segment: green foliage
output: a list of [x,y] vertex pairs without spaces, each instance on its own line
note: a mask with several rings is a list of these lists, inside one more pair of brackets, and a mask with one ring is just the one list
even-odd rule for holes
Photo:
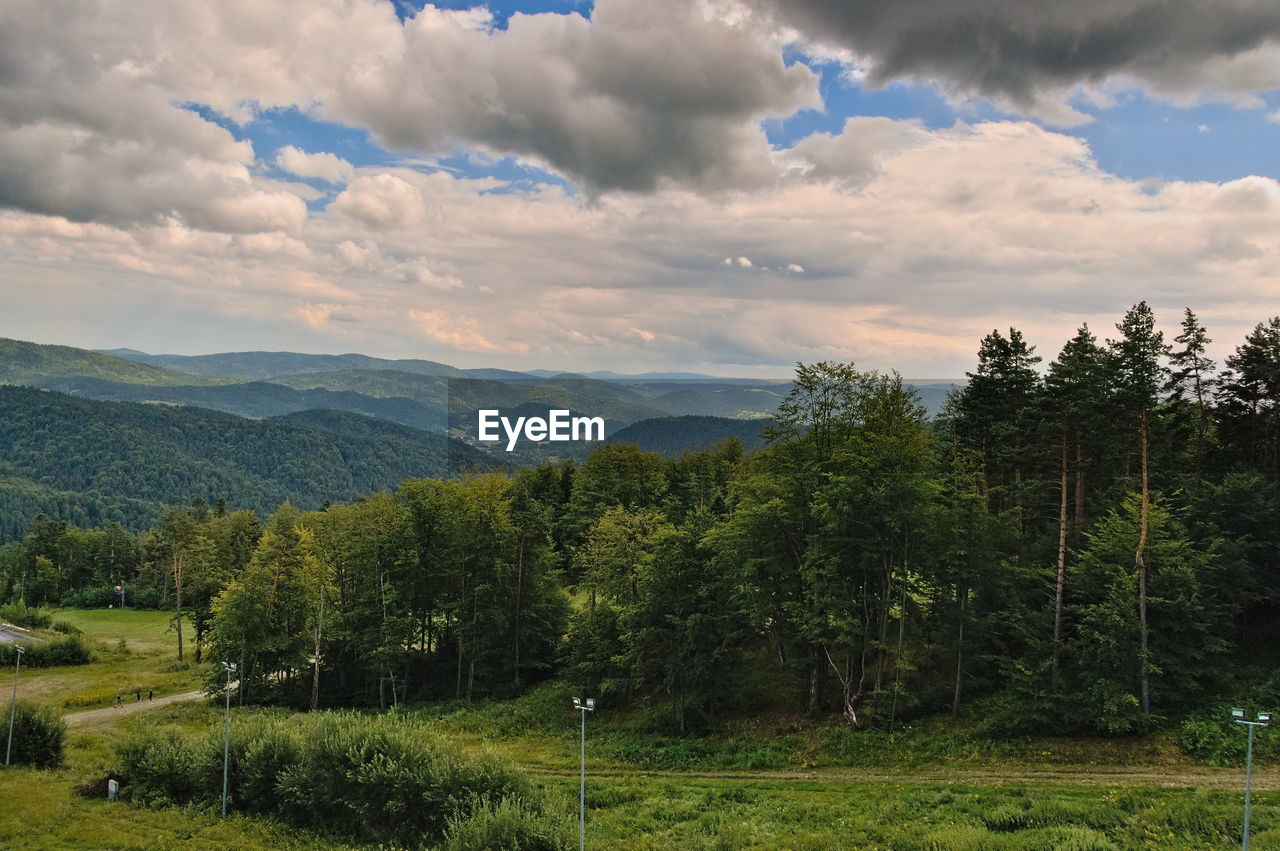
[[63,760],[66,725],[58,713],[48,707],[24,701],[18,701],[16,707],[8,703],[4,706],[3,727],[4,743],[8,743],[8,726],[10,711],[13,712],[12,750],[10,756],[11,763],[15,765],[28,765],[40,768],[55,768],[61,765]]
[[22,600],[12,604],[0,606],[0,622],[8,623],[19,627],[43,629],[51,628],[53,619],[50,611],[45,608],[27,606]]
[[[363,716],[328,712],[290,718],[258,717],[233,726],[229,805],[235,810],[268,814],[297,826],[412,847],[441,839],[452,822],[464,840],[492,830],[498,835],[525,835],[554,841],[556,820],[542,820],[542,807],[526,777],[492,755],[468,756],[419,724],[393,716]],[[141,735],[122,743],[118,750],[118,771],[129,799],[148,804],[216,805],[221,768],[222,730],[201,737],[170,733]],[[464,828],[470,816],[486,807],[490,812]]]
[[535,808],[518,798],[503,798],[494,802],[482,801],[465,816],[455,815],[448,820],[442,851],[557,851],[573,848],[572,823],[565,813],[549,813]]
[[[24,643],[21,663],[24,668],[45,668],[86,664],[92,661],[93,654],[86,642],[78,634],[72,634],[63,639],[34,641]],[[14,666],[18,652],[14,644],[0,644],[0,666]]]

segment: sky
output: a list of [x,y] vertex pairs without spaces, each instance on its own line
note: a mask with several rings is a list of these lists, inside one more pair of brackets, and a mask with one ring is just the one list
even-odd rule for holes
[[424,5],[403,0],[219,0],[11,0],[0,7],[0,335],[46,343],[185,354],[240,350],[284,350],[427,358],[465,367],[695,371],[721,375],[786,376],[796,361],[840,360],[915,377],[956,377],[973,368],[978,339],[995,328],[1019,327],[1048,362],[1083,321],[1105,339],[1128,306],[1146,299],[1171,339],[1187,306],[1207,325],[1220,359],[1280,305],[1280,5],[1270,0],[896,0],[552,0]]

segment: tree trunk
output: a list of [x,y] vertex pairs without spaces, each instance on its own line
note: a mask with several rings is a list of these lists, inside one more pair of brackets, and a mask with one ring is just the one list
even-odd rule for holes
[[904,640],[906,613],[905,609],[906,583],[905,579],[899,583],[900,595],[900,608],[898,622],[899,627],[897,645],[895,656],[895,670],[894,693],[891,706],[890,725],[890,733],[893,732],[896,716],[896,709],[900,688],[901,666],[901,658]]
[[1140,433],[1141,441],[1141,506],[1139,539],[1135,559],[1139,583],[1140,655],[1140,678],[1141,708],[1144,715],[1150,715],[1149,682],[1149,656],[1148,641],[1149,633],[1147,615],[1147,592],[1148,572],[1145,563],[1145,550],[1147,541],[1149,513],[1148,444],[1148,425],[1147,412],[1144,408],[1141,417]]
[[1074,521],[1073,538],[1078,541],[1079,535],[1084,525],[1086,496],[1085,489],[1085,473],[1082,447],[1077,437],[1076,450],[1076,460],[1074,507]]
[[318,706],[322,631],[322,625],[324,609],[324,596],[322,592],[320,599],[319,610],[316,624],[314,644],[313,678],[311,700],[311,708],[314,712]]
[[513,666],[513,674],[514,684],[517,690],[521,687],[520,666],[521,612],[522,607],[525,542],[523,535],[519,542],[515,596]]
[[962,692],[963,646],[965,619],[965,613],[968,591],[961,583],[957,583],[956,592],[959,612],[954,691],[952,711],[952,719],[957,718],[960,710]]
[[1065,570],[1068,517],[1068,449],[1066,432],[1064,431],[1061,442],[1059,532],[1058,537],[1057,568],[1054,613],[1051,671],[1051,683],[1057,685],[1061,649],[1062,615],[1065,584]]
[[175,552],[173,559],[173,571],[175,586],[175,620],[177,636],[177,657],[179,661],[184,661],[182,622],[182,583],[184,563],[183,557]]

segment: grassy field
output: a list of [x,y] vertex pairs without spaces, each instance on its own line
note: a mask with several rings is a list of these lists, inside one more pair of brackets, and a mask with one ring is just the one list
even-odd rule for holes
[[[1192,761],[1164,735],[1124,741],[1029,739],[992,740],[940,721],[922,723],[888,734],[851,734],[841,726],[767,717],[732,724],[712,739],[656,735],[643,709],[607,716],[603,707],[589,722],[588,847],[617,849],[1012,849],[1235,848],[1240,844],[1241,816],[1240,771],[1211,769]],[[219,707],[199,702],[168,705],[69,731],[66,765],[57,771],[0,770],[0,848],[355,848],[335,838],[311,835],[256,817],[217,818],[217,788],[203,808],[147,809],[76,794],[76,786],[107,776],[116,742],[171,726],[190,732],[213,730],[222,722]],[[199,670],[175,663],[176,641],[167,613],[84,609],[57,613],[83,630],[99,655],[89,666],[23,672],[22,695],[65,710],[111,706],[117,692],[154,688],[159,695],[198,688]],[[517,700],[475,705],[449,704],[401,709],[468,747],[495,749],[528,770],[569,809],[577,805],[577,724],[565,686],[548,683]],[[1256,776],[1253,848],[1280,848],[1280,772],[1265,767]]]
[[[138,610],[57,610],[56,619],[67,621],[81,630],[94,649],[95,661],[83,666],[23,670],[20,680],[21,696],[25,699],[46,704],[65,711],[112,706],[118,693],[131,701],[139,690],[145,696],[149,689],[159,696],[198,689],[202,682],[198,669],[189,662],[179,663],[176,658],[176,634],[172,628],[172,615],[165,612]],[[194,634],[188,621],[183,637]],[[188,644],[188,660],[192,649]]]

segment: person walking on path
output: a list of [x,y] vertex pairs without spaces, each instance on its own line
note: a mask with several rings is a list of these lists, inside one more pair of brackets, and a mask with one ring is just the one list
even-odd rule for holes
[[121,706],[122,702],[121,695],[118,693],[116,696],[115,706],[118,708]]
[[141,700],[141,694],[140,689],[135,692],[136,700],[135,702],[140,702]]
[[153,700],[153,694],[154,694],[153,690],[149,689],[148,694],[148,700],[149,702]]

